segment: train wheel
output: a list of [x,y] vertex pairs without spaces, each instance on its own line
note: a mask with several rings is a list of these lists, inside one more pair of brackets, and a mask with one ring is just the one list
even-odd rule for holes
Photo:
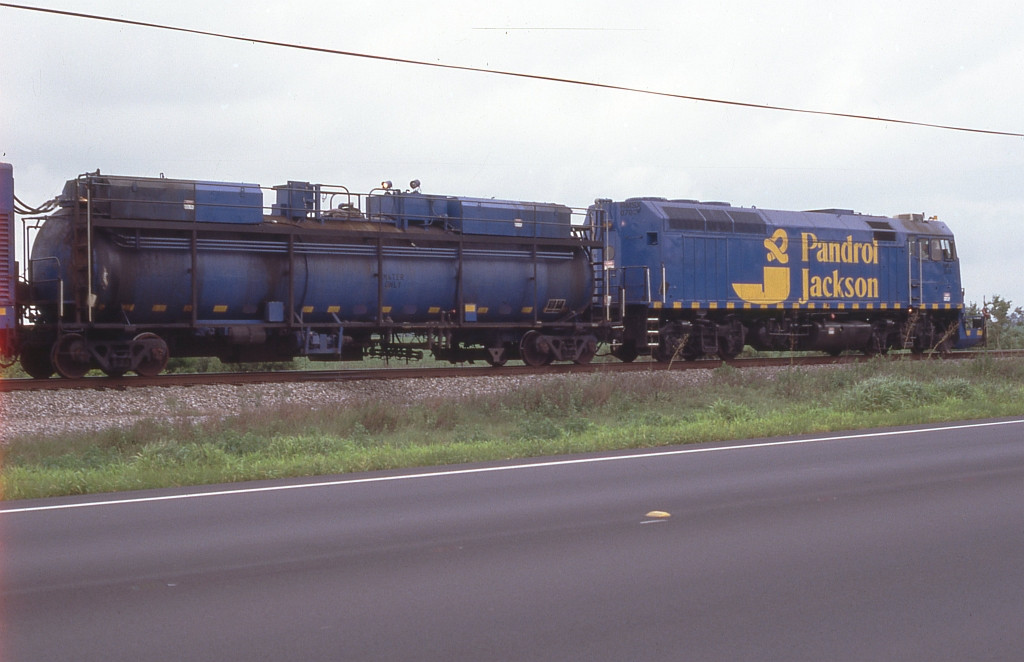
[[54,374],[54,368],[50,356],[51,353],[49,348],[44,346],[30,346],[23,349],[20,358],[21,367],[27,374],[36,379],[46,379],[50,377]]
[[531,330],[525,334],[520,344],[520,354],[523,362],[532,367],[538,367],[550,364],[553,359],[550,346],[547,341],[539,332]]
[[742,341],[732,337],[723,337],[719,337],[719,348],[717,353],[720,359],[725,361],[734,359],[739,355],[742,350]]
[[659,346],[652,351],[652,356],[655,361],[662,363],[669,363],[676,359],[682,359],[682,349],[688,339],[688,335],[680,335],[677,333],[663,331],[660,335],[660,341]]
[[574,363],[579,364],[589,364],[597,353],[597,342],[593,339],[588,339],[575,360],[574,358]]
[[146,332],[140,334],[133,338],[131,350],[133,357],[142,355],[141,359],[136,363],[134,370],[140,377],[153,377],[159,375],[166,367],[169,356],[169,350],[165,341],[154,333]]
[[486,360],[488,364],[494,367],[501,367],[507,362],[508,352],[504,346],[498,347],[488,347]]
[[732,360],[742,352],[745,342],[745,330],[742,324],[736,320],[731,320],[728,324],[726,332],[722,333],[718,336],[718,355],[723,360]]
[[68,334],[59,338],[52,348],[50,358],[53,366],[57,373],[66,378],[75,379],[83,377],[89,370],[91,366],[91,360],[87,344],[83,336],[76,334]]

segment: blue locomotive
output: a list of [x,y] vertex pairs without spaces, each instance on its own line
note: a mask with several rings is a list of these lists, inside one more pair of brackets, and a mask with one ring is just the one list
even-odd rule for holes
[[835,354],[852,349],[873,353],[901,347],[919,352],[967,347],[983,340],[983,320],[966,318],[954,237],[945,224],[916,213],[893,218],[860,214],[842,208],[799,212],[738,208],[724,203],[637,197],[620,202],[599,199],[589,212],[595,221],[607,229],[603,246],[606,318],[621,329],[611,340],[614,354],[626,362],[649,352],[658,360],[691,359],[707,353],[731,359],[747,344],[758,350],[811,350]]
[[538,367],[554,361],[589,362],[603,343],[624,362],[645,354],[662,361],[713,354],[732,358],[747,344],[759,349],[883,352],[894,347],[922,351],[967,346],[981,340],[984,331],[965,318],[953,235],[944,224],[914,216],[895,218],[864,216],[845,210],[786,212],[734,208],[724,204],[654,198],[598,201],[578,220],[566,205],[424,194],[415,181],[403,192],[386,183],[367,194],[293,180],[267,191],[255,184],[85,174],[67,182],[51,213],[23,219],[36,234],[20,280],[14,263],[13,169],[4,163],[0,168],[0,240],[4,261],[0,289],[2,356],[18,356],[29,375],[76,377],[95,367],[110,375],[161,373],[170,356],[217,356],[226,361],[272,361],[304,356],[320,360],[358,360],[369,356],[416,359],[425,351],[450,362],[481,360],[498,366],[513,358]]

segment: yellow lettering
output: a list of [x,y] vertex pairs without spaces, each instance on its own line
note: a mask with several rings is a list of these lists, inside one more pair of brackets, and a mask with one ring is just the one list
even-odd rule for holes
[[802,262],[809,262],[809,249],[813,246],[817,244],[817,237],[812,233],[801,233],[801,246]]
[[841,246],[840,262],[845,263],[854,263],[856,262],[855,258],[856,250],[853,242],[852,235],[848,235],[846,239]]
[[878,264],[878,252],[877,239],[870,242],[854,242],[853,235],[848,235],[843,241],[820,241],[814,233],[801,233],[801,254],[803,262],[810,262],[812,253],[816,262],[823,264]]

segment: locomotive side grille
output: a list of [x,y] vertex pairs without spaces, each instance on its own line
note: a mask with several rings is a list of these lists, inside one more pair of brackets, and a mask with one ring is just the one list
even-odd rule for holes
[[765,232],[766,222],[758,212],[729,209],[700,209],[693,207],[665,206],[663,210],[667,219],[667,228],[671,230],[707,232],[730,232],[760,234]]

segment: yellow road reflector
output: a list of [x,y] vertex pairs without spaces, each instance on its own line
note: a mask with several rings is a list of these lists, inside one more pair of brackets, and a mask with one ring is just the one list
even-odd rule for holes
[[649,518],[660,518],[662,519],[671,517],[670,513],[663,511],[654,510],[647,513],[645,516]]

